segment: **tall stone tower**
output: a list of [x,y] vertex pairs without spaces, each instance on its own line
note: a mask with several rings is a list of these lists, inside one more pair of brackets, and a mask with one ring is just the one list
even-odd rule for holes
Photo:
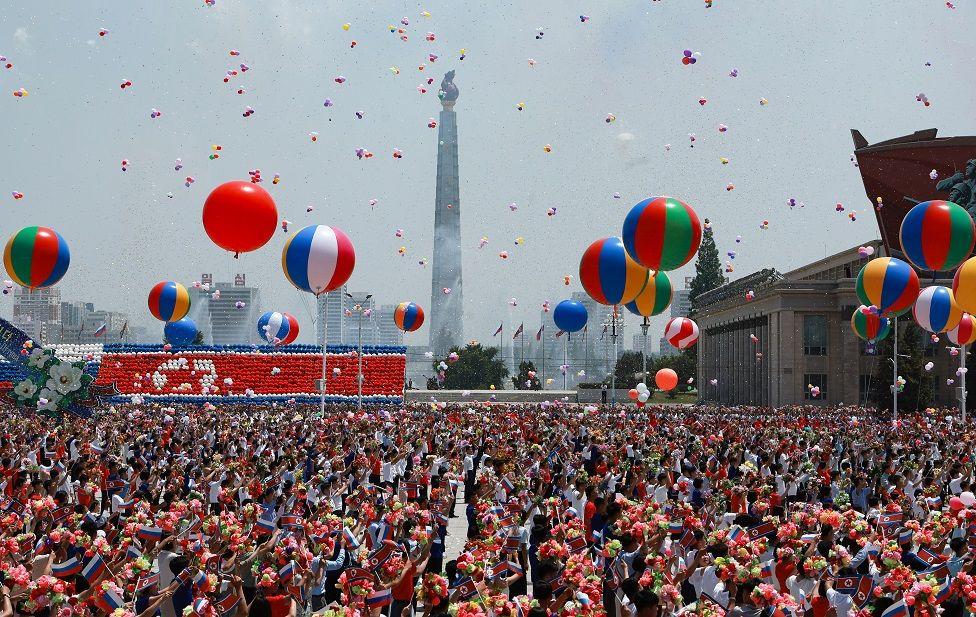
[[439,116],[434,241],[432,259],[432,283],[430,348],[436,356],[441,357],[447,354],[452,345],[463,345],[463,305],[461,259],[459,173],[458,164],[458,139],[456,115],[454,109],[459,93],[453,81],[455,73],[452,69],[444,76],[438,95],[443,108]]

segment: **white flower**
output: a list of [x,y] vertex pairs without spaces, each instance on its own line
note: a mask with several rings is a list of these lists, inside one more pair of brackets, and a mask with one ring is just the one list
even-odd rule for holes
[[17,384],[14,389],[14,392],[17,397],[23,399],[28,399],[32,397],[37,390],[37,386],[30,380],[25,380]]
[[32,368],[43,369],[47,363],[51,358],[50,352],[42,348],[39,347],[32,350],[28,359],[28,363]]
[[63,395],[73,392],[81,387],[81,378],[83,374],[83,370],[68,363],[61,363],[51,367],[49,371],[50,378],[46,385],[48,389],[55,390]]
[[38,403],[38,411],[57,411],[57,406],[62,397],[57,391],[47,388],[43,388],[40,393],[40,399]]

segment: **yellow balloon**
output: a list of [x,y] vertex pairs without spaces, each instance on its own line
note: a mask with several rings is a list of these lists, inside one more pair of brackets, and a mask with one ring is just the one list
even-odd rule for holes
[[976,257],[968,259],[960,265],[955,274],[952,285],[953,295],[957,305],[964,311],[971,314],[976,314]]

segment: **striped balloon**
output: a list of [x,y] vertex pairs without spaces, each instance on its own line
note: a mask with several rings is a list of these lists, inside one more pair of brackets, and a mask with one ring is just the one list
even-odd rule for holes
[[396,308],[393,316],[395,324],[398,328],[406,332],[413,332],[420,328],[424,322],[424,312],[422,307],[412,302],[402,302]]
[[686,317],[676,317],[668,321],[666,325],[664,336],[668,343],[674,347],[680,349],[685,349],[690,347],[697,343],[699,336],[699,328],[694,321]]
[[653,197],[644,200],[635,205],[626,216],[623,225],[622,238],[627,251],[638,263],[646,268],[656,271],[677,269],[691,260],[700,246],[702,237],[702,226],[696,213],[690,206],[675,198],[669,197]]
[[897,316],[909,310],[919,294],[919,280],[915,271],[908,263],[893,257],[871,259],[859,272],[856,282],[856,292],[862,304],[876,306],[883,316]]
[[885,317],[881,317],[876,310],[871,310],[872,307],[862,305],[851,315],[851,326],[856,335],[860,338],[872,343],[882,340],[890,334],[891,330],[891,320]]
[[645,287],[634,301],[626,304],[626,308],[632,313],[644,317],[658,315],[668,308],[673,298],[673,288],[669,278],[665,272],[661,271],[651,277]]
[[64,275],[69,267],[70,255],[68,245],[56,231],[47,227],[32,226],[24,228],[9,238],[4,251],[4,262],[6,270],[12,280],[23,287],[33,289],[51,286],[57,283]]
[[968,259],[962,263],[956,271],[953,280],[952,288],[955,300],[961,309],[971,314],[976,314],[976,257]]
[[297,338],[299,331],[299,325],[296,318],[288,313],[276,312],[267,312],[262,314],[257,323],[257,330],[262,339],[274,345],[286,345],[291,343]]
[[956,303],[951,289],[943,286],[930,286],[921,291],[913,307],[913,316],[918,325],[929,332],[938,333],[953,329],[957,326],[962,315],[962,311]]
[[594,242],[586,250],[581,259],[579,269],[580,281],[588,295],[596,301],[605,305],[625,304],[635,299],[644,288],[649,278],[649,271],[638,264],[627,252],[620,237],[608,237]]
[[349,278],[355,266],[355,251],[351,241],[340,229],[324,225],[313,225],[302,229],[288,239],[282,251],[282,267],[286,277],[298,289],[317,295],[340,288]]
[[188,290],[181,284],[171,281],[165,281],[157,284],[151,289],[148,299],[149,310],[156,319],[167,322],[173,322],[181,320],[189,311],[191,302]]
[[902,249],[909,261],[921,270],[942,271],[953,270],[970,257],[976,244],[976,224],[964,208],[952,202],[940,200],[932,200],[917,204],[907,214],[901,224],[899,237]]
[[969,345],[976,342],[976,319],[968,313],[963,313],[959,323],[954,329],[949,330],[946,334],[948,339],[955,345]]

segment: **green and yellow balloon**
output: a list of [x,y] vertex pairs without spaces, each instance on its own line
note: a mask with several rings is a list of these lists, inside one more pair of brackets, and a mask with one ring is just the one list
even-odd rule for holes
[[644,317],[650,317],[664,312],[671,303],[673,296],[673,288],[666,272],[660,271],[648,279],[647,283],[636,299],[626,304],[626,308],[633,314]]

